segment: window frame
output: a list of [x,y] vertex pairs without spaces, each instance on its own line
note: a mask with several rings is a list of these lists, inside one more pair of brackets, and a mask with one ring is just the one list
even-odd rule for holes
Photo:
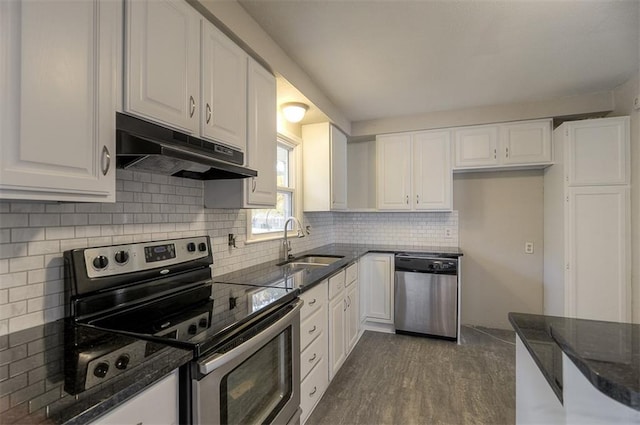
[[[285,191],[291,193],[293,198],[292,206],[293,210],[293,216],[299,220],[303,227],[305,226],[303,219],[302,184],[302,140],[298,137],[292,134],[284,134],[278,131],[277,138],[277,145],[283,145],[291,149],[289,159],[289,187],[276,186],[276,193],[279,191]],[[252,220],[254,211],[263,208],[247,209],[246,228],[246,243],[249,244],[259,242],[276,240],[284,238],[284,231],[253,234]],[[296,236],[295,225],[293,230],[289,230],[287,234],[289,238]]]

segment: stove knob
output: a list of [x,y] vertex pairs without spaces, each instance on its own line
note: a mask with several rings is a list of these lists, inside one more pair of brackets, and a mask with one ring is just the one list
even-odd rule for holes
[[203,252],[207,250],[207,246],[206,243],[200,243],[198,246],[199,251]]
[[115,255],[115,259],[116,263],[121,264],[126,264],[129,258],[129,253],[126,251],[117,251]]
[[109,365],[104,362],[100,362],[102,363],[98,363],[94,369],[93,373],[96,377],[100,378],[104,378],[106,375],[109,369]]
[[108,263],[109,262],[107,257],[101,255],[94,258],[92,264],[93,262],[93,267],[97,270],[101,270],[107,267]]
[[196,251],[196,247],[195,243],[191,242],[187,244],[187,251],[190,252],[194,252]]
[[124,354],[117,359],[115,363],[115,367],[120,370],[124,370],[128,366],[130,359],[128,355]]
[[206,328],[208,324],[208,320],[205,318],[201,318],[199,321],[199,327]]
[[198,329],[196,324],[191,324],[188,328],[187,332],[191,335],[195,335],[197,333],[197,329]]

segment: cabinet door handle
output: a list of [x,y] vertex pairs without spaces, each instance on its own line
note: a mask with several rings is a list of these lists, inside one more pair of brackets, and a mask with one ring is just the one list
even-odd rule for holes
[[257,182],[255,177],[252,177],[252,192],[255,192],[257,187]]
[[509,149],[510,148],[506,147],[506,158],[509,158]]
[[195,112],[195,100],[192,95],[191,97],[190,95],[190,117],[193,117]]
[[210,106],[207,102],[206,107],[206,114],[207,114],[206,118],[206,122],[208,125],[210,121],[212,116],[212,111]]
[[346,299],[343,299],[343,304],[344,306],[343,311],[346,311],[347,307],[347,303]]
[[348,300],[347,307],[350,307],[351,303],[350,297],[348,295],[347,300]]
[[315,385],[314,388],[312,392],[308,394],[310,395],[308,396],[312,396],[317,392],[317,388]]
[[416,194],[416,203],[419,204],[419,194]]
[[102,174],[106,176],[110,168],[110,162],[111,160],[110,153],[106,145],[104,145],[102,150],[101,167]]
[[495,159],[497,159],[497,150],[495,149],[493,150],[494,158]]
[[406,203],[408,206],[409,202],[409,195],[406,195]]
[[308,333],[311,334],[316,331],[317,328],[315,324],[311,330],[310,329]]
[[313,358],[312,356],[309,360],[309,362],[313,362],[317,357],[317,355],[318,354],[314,353]]
[[314,298],[313,300],[308,303],[309,306],[313,305],[318,301]]

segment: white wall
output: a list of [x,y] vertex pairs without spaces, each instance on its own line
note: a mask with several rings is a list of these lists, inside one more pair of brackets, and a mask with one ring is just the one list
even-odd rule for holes
[[616,116],[629,115],[631,123],[631,224],[632,250],[632,290],[633,298],[632,302],[633,320],[636,323],[640,323],[640,114],[639,110],[634,108],[634,100],[640,96],[640,74],[636,74],[635,76],[614,90],[615,108],[610,116]]
[[[527,171],[510,171],[454,174],[454,209],[458,210],[459,220],[459,244],[464,253],[462,264],[462,323],[480,325],[495,328],[512,329],[506,316],[510,311],[538,314],[542,314],[543,292],[543,183],[542,170]],[[524,254],[525,242],[534,242],[534,254]]]

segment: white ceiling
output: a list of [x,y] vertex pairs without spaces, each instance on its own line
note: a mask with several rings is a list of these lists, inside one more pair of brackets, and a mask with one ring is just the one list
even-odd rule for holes
[[356,121],[483,106],[544,100],[611,89],[628,80],[639,67],[639,0],[502,0],[498,1],[444,0],[435,1],[373,0],[239,0],[240,4],[308,75],[336,106],[352,121]]

